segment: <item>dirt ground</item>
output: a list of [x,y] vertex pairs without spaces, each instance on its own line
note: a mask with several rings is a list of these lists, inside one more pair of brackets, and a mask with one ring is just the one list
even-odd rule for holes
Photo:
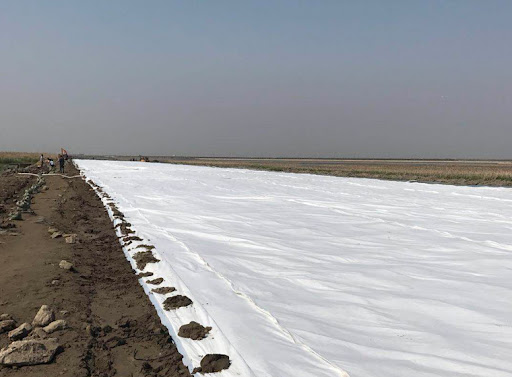
[[[0,377],[81,376],[191,376],[167,331],[162,325],[155,310],[144,292],[124,255],[106,211],[93,190],[80,178],[67,179],[59,176],[45,176],[47,189],[33,196],[31,207],[35,214],[23,213],[23,221],[5,221],[14,203],[23,193],[24,189],[35,181],[35,177],[10,174],[0,176],[0,216],[3,220],[0,233],[0,314],[7,313],[19,323],[31,322],[41,305],[49,305],[55,310],[57,318],[66,320],[70,328],[53,333],[63,348],[51,364],[20,367],[0,367]],[[77,233],[78,243],[69,244],[62,237],[53,239],[48,231],[51,226],[63,233]],[[61,260],[70,261],[74,267],[72,272],[58,267]],[[0,349],[10,342],[6,333],[0,335]],[[75,168],[68,164],[67,175],[79,174]]]

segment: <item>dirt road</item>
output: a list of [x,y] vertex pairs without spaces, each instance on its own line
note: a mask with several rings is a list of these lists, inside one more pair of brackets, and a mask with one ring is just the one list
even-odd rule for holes
[[[51,364],[17,367],[0,366],[0,376],[74,376],[190,376],[173,342],[139,283],[123,253],[110,220],[101,202],[94,192],[81,178],[67,179],[57,176],[45,177],[47,187],[33,197],[31,207],[36,214],[23,214],[23,221],[4,221],[14,202],[23,192],[23,188],[33,183],[35,178],[28,176],[0,176],[0,217],[4,219],[0,233],[0,313],[9,314],[19,324],[32,321],[41,305],[48,305],[54,309],[57,319],[65,319],[69,328],[51,334],[63,346]],[[68,244],[63,237],[51,238],[48,228],[56,228],[59,232],[77,234],[77,243]],[[10,344],[6,332],[0,335],[0,349]],[[60,268],[59,264],[64,259],[75,266],[70,270]],[[79,173],[74,167],[67,166],[69,176]],[[16,228],[10,228],[8,224],[15,224]]]

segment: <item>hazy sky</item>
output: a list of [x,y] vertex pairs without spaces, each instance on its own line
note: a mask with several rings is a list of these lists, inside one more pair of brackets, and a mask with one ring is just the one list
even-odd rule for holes
[[0,150],[54,151],[63,146],[71,153],[90,153],[243,156],[408,157],[459,157],[512,158],[512,1],[483,0],[437,1],[433,0],[375,1],[312,0],[308,1],[257,0],[173,1],[48,1],[0,0]]

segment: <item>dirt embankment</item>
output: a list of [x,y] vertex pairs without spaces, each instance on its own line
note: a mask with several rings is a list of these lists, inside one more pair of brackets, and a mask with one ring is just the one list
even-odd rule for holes
[[[56,338],[60,348],[50,364],[18,367],[0,366],[0,376],[74,376],[191,376],[167,331],[162,325],[154,308],[145,294],[122,251],[111,222],[101,202],[92,189],[81,178],[67,179],[57,176],[46,176],[46,187],[39,193],[33,195],[31,209],[35,214],[23,213],[23,221],[3,221],[0,231],[0,314],[6,313],[16,321],[16,326],[26,323],[31,324],[41,305],[48,305],[54,312],[56,320],[64,320],[48,336],[38,330],[39,336]],[[11,208],[35,178],[11,174],[0,176],[0,217],[5,219]],[[0,335],[0,348],[6,347],[11,341],[5,332]],[[67,166],[69,176],[79,174],[73,167]],[[77,234],[67,242],[61,234]],[[65,259],[69,264],[61,263]]]

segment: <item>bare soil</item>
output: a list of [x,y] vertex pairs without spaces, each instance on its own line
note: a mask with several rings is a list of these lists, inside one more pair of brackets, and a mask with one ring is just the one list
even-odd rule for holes
[[[16,199],[23,194],[24,187],[32,184],[32,176],[0,175],[0,200],[2,224],[0,231],[0,313],[9,313],[17,323],[31,322],[41,305],[46,304],[55,310],[57,319],[66,319],[69,328],[54,333],[63,349],[51,364],[16,368],[0,367],[0,377],[68,376],[73,377],[100,376],[191,376],[166,329],[162,326],[155,310],[139,283],[138,279],[125,257],[105,209],[93,190],[80,178],[68,179],[57,176],[45,176],[47,188],[33,197],[32,206],[35,214],[23,214],[23,221],[9,222],[5,220]],[[78,243],[68,244],[63,237],[52,239],[48,227],[56,228],[59,232],[77,234]],[[73,263],[73,272],[58,267],[61,259]],[[6,334],[0,334],[0,349],[10,343]],[[79,174],[70,164],[65,171],[70,175]]]

